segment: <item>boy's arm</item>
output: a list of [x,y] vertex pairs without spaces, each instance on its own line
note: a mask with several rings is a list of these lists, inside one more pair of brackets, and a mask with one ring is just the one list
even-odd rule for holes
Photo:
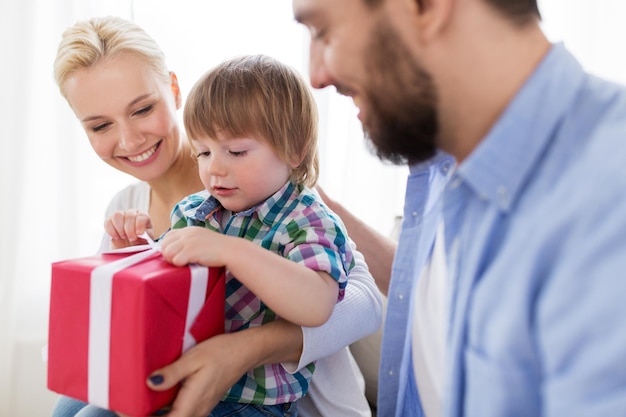
[[329,274],[313,270],[300,263],[294,262],[243,238],[224,235],[202,227],[188,227],[172,230],[164,236],[161,246],[164,258],[174,265],[182,266],[193,263],[209,266],[224,266],[251,291],[265,303],[279,316],[296,324],[307,326],[318,326],[328,319],[338,298],[339,291],[338,284]]
[[280,317],[302,326],[318,326],[324,323],[330,316],[338,298],[338,284],[328,273],[313,270],[302,264],[294,262],[245,239],[237,238],[231,238],[228,247],[224,249],[225,266],[231,273],[275,312]]

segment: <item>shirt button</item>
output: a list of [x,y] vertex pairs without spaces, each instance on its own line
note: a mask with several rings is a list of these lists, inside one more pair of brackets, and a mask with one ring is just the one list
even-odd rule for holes
[[413,217],[417,217],[418,213],[415,211],[413,211],[412,214]]
[[405,299],[404,298],[404,296],[402,293],[398,295],[398,299],[401,300]]
[[393,370],[389,370],[388,374],[389,376],[393,376],[394,374]]
[[499,186],[497,189],[498,198],[501,205],[505,207],[507,207],[509,203],[509,198],[508,191],[505,186]]

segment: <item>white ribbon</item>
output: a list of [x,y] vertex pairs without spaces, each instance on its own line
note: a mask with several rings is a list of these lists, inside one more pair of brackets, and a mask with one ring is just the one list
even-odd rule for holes
[[[160,246],[146,235],[141,235],[149,244],[109,251],[104,253],[125,253],[143,251],[128,257],[96,267],[92,271],[90,277],[90,298],[88,360],[88,401],[92,404],[109,409],[110,340],[112,292],[113,278],[116,273],[148,258],[160,251]],[[204,303],[208,284],[208,267],[196,265],[189,265],[191,276],[188,304],[182,348],[183,353],[197,343],[189,331],[191,326]]]
[[198,315],[205,302],[205,298],[208,284],[208,268],[200,265],[189,265],[191,276],[191,280],[189,292],[188,305],[182,351],[183,353],[196,344],[197,342],[190,332],[190,329],[195,319]]

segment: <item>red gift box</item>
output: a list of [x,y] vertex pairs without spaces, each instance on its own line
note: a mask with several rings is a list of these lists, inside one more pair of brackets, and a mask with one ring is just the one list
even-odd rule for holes
[[178,388],[160,392],[150,390],[146,384],[147,377],[155,370],[173,362],[185,351],[196,343],[224,332],[224,311],[225,289],[223,268],[210,268],[194,265],[179,268],[166,262],[158,251],[150,249],[139,253],[131,254],[125,252],[111,253],[53,263],[52,270],[48,346],[48,388],[52,391],[131,416],[146,416],[168,404],[174,399]]

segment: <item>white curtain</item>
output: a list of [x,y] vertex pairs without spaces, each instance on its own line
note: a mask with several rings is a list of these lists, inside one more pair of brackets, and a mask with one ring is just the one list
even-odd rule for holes
[[[0,119],[0,185],[1,218],[0,233],[0,416],[47,415],[36,411],[37,397],[46,395],[43,367],[37,349],[24,354],[23,346],[43,348],[46,338],[50,264],[57,260],[91,254],[96,250],[102,230],[103,209],[113,193],[132,179],[111,169],[95,156],[71,111],[59,94],[52,77],[52,64],[62,30],[76,20],[96,15],[115,14],[133,19],[153,35],[165,50],[170,68],[178,73],[184,94],[203,71],[225,58],[242,53],[268,53],[294,66],[307,76],[307,33],[293,21],[290,0],[183,0],[176,2],[161,0],[21,0],[0,2],[0,73],[2,81]],[[366,151],[352,101],[336,94],[332,88],[316,92],[321,118],[321,185],[354,212],[384,233],[391,232],[394,216],[400,214],[403,197],[405,168],[384,166]],[[540,2],[546,30],[552,40],[563,40],[589,70],[619,82],[626,82],[626,55],[621,44],[626,32],[621,20],[626,13],[624,0],[545,0]],[[32,373],[25,371],[24,364],[30,364]]]
[[88,213],[90,198],[100,192],[103,175],[115,179],[115,175],[94,157],[67,106],[58,92],[52,76],[52,65],[61,32],[77,19],[100,13],[113,13],[131,18],[131,0],[120,0],[103,2],[79,0],[24,0],[0,2],[1,61],[0,78],[3,82],[1,111],[0,192],[2,206],[0,244],[0,416],[42,415],[37,407],[41,402],[40,393],[45,393],[45,369],[40,353],[46,339],[50,262],[88,250],[92,252],[97,245],[89,239],[89,229],[84,227],[86,217],[101,216],[102,208],[96,208],[96,213]]

